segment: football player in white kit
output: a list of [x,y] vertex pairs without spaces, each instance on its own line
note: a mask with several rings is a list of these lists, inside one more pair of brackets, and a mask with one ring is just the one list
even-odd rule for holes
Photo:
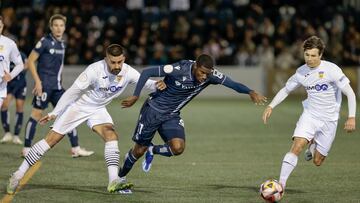
[[[88,126],[102,138],[105,142],[105,146],[104,155],[108,170],[109,182],[107,190],[112,193],[117,191],[125,193],[131,193],[130,187],[133,185],[125,182],[127,181],[118,177],[119,154],[118,141],[118,136],[114,129],[113,121],[110,115],[106,109],[106,105],[110,103],[113,98],[120,96],[128,84],[134,84],[138,81],[140,74],[128,64],[124,63],[125,59],[123,47],[117,44],[113,44],[106,48],[106,55],[105,59],[94,63],[88,66],[78,77],[70,88],[65,92],[52,112],[40,119],[40,124],[43,124],[56,118],[52,128],[45,138],[33,145],[18,169],[11,177],[7,188],[7,194],[14,194],[19,183],[28,169],[38,161],[48,150],[56,145],[64,136],[67,133],[82,123],[86,121]],[[157,82],[150,80],[146,82],[146,87],[151,90],[163,90],[167,86],[161,81]]]
[[[1,35],[4,27],[3,19],[1,15],[0,17],[0,107],[1,107],[4,99],[6,98],[7,94],[7,83],[17,76],[24,68],[24,65],[19,51],[15,42],[9,38],[5,36]],[[4,143],[8,142],[12,140],[12,136],[5,136],[1,139],[0,143]],[[13,70],[10,73],[10,62],[13,62],[15,66]]]
[[304,111],[298,121],[293,136],[293,142],[290,150],[283,159],[279,181],[285,189],[287,179],[297,164],[299,154],[306,146],[310,142],[307,154],[311,155],[306,159],[310,161],[313,157],[313,162],[316,166],[320,166],[327,156],[335,137],[341,103],[342,96],[341,92],[347,96],[348,104],[348,117],[344,127],[347,132],[351,132],[355,130],[356,97],[350,85],[350,81],[336,64],[321,59],[325,46],[322,40],[314,35],[305,40],[303,45],[305,64],[299,67],[294,75],[289,78],[284,88],[279,91],[269,105],[264,111],[262,118],[265,124],[271,115],[273,108],[283,101],[288,95],[292,91],[301,86],[305,87],[308,97],[303,102]]

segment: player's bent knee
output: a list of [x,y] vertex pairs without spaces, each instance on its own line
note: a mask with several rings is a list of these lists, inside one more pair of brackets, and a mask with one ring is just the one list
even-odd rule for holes
[[171,150],[174,156],[181,155],[182,154],[184,150],[184,146],[182,145],[174,145],[176,146],[171,146]]
[[314,159],[313,162],[316,166],[321,166],[323,162],[323,160],[321,159]]
[[142,146],[138,145],[134,147],[132,151],[133,155],[137,158],[139,158],[144,155],[147,150],[148,147],[146,146]]

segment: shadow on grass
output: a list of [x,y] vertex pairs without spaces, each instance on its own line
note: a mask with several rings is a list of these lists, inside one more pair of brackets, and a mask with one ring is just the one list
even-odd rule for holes
[[[54,190],[73,191],[92,193],[95,193],[105,195],[113,195],[118,193],[111,193],[107,192],[106,187],[107,186],[83,186],[75,185],[77,186],[69,185],[57,185],[53,184],[49,185],[43,184],[28,184],[23,188],[19,191],[28,191],[41,189],[50,190]],[[5,188],[3,191],[4,194],[6,194]]]
[[[229,189],[240,189],[254,192],[258,193],[259,191],[259,187],[251,186],[241,186],[233,185],[215,184],[206,185],[214,190]],[[296,193],[297,194],[302,193],[306,193],[305,191],[293,189],[286,189],[285,193],[292,194]]]

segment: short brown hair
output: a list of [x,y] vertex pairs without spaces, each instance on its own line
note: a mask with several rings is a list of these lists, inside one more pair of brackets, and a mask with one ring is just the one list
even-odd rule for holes
[[213,69],[214,67],[214,62],[213,58],[209,55],[205,54],[203,54],[199,55],[196,59],[196,65],[199,67],[203,66],[204,67],[208,69]]
[[63,20],[66,25],[67,18],[66,20],[66,17],[64,15],[60,14],[55,14],[51,16],[49,20],[49,26],[51,27],[54,21],[60,19],[58,20]]
[[322,55],[324,51],[325,47],[324,41],[319,38],[320,37],[314,36],[312,36],[308,38],[304,41],[303,46],[303,50],[305,51],[309,49],[317,48],[319,51],[319,55]]
[[125,50],[121,45],[117,44],[110,44],[106,49],[106,54],[108,54],[114,56],[119,56],[125,54]]

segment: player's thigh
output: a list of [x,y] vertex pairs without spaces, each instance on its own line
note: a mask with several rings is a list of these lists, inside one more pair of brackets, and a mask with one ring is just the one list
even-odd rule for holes
[[14,98],[12,94],[7,94],[7,96],[8,97],[4,98],[1,108],[3,110],[7,110],[10,104],[12,99]]
[[14,93],[14,95],[16,99],[20,99],[25,100],[27,92],[27,88],[25,83],[24,85],[19,86]]
[[299,119],[297,123],[292,137],[294,138],[296,137],[305,138],[306,140],[311,141],[315,136],[318,124],[318,121],[306,113],[304,112]]
[[74,103],[66,108],[62,113],[58,115],[52,127],[52,130],[58,133],[62,134],[66,134],[70,132],[74,129],[79,125],[87,120],[94,113],[92,112],[83,111]]
[[65,90],[63,89],[59,90],[53,90],[49,98],[49,100],[53,106],[54,107],[55,107],[57,103],[60,99],[63,94],[64,94]]
[[158,129],[163,121],[162,119],[162,115],[158,112],[153,109],[148,105],[145,103],[140,112],[139,118],[137,123],[133,137],[133,141],[140,145],[144,146],[148,146],[150,145],[155,133]]
[[314,139],[314,140],[316,144],[316,148],[315,148],[318,152],[324,156],[327,156],[329,151],[330,151],[331,147],[336,135],[337,121],[323,121],[323,124],[317,133]]
[[87,121],[87,125],[95,132],[100,136],[102,137],[104,141],[108,141],[117,140],[118,136],[116,132],[115,131],[113,121],[110,115],[104,106],[103,108],[99,109],[90,116]]
[[36,109],[44,110],[45,109],[48,107],[48,104],[50,100],[51,95],[53,90],[47,89],[43,89],[43,91],[41,95],[39,96],[34,96],[32,102],[33,107]]
[[184,141],[185,141],[185,136],[184,121],[179,116],[175,116],[168,120],[164,121],[161,125],[159,129],[159,133],[164,142],[166,142],[166,143],[175,138],[179,138]]

